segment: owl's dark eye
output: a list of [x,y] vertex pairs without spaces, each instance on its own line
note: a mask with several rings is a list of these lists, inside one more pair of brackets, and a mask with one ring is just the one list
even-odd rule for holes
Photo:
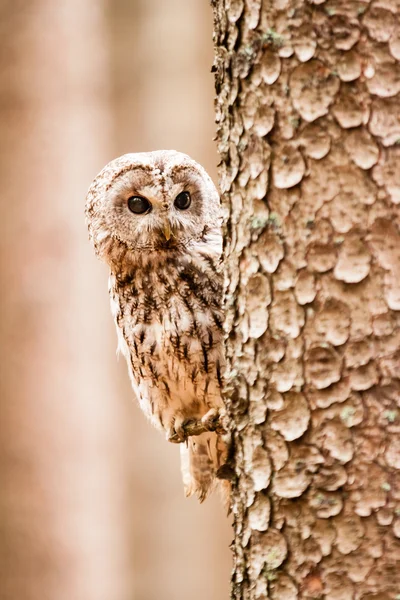
[[180,210],[184,210],[188,209],[191,203],[191,197],[189,192],[182,192],[175,198],[174,205],[174,206]]
[[142,214],[146,213],[150,211],[152,207],[150,202],[146,198],[138,196],[133,196],[128,199],[128,206],[130,211],[136,214]]

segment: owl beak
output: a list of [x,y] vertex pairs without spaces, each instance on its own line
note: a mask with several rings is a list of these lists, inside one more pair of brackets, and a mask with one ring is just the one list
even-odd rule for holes
[[171,237],[171,230],[170,223],[167,221],[164,225],[163,229],[163,233],[166,240],[167,240],[168,242]]

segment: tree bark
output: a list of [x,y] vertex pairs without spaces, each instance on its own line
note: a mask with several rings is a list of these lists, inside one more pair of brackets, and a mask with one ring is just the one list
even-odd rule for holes
[[254,0],[214,0],[217,139],[221,157],[220,182],[227,213],[226,238],[228,361],[227,403],[234,426],[234,467],[238,478],[233,487],[234,545],[233,598],[291,600],[299,598],[386,600],[400,598],[400,317],[400,147],[399,81],[400,33],[396,4],[390,0],[369,4],[358,2],[276,0],[273,4]]

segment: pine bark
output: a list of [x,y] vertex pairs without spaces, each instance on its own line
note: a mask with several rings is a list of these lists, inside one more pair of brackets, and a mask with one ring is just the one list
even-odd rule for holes
[[213,0],[217,137],[221,159],[220,183],[227,212],[226,237],[226,286],[228,374],[227,403],[234,427],[234,467],[237,479],[233,486],[234,542],[233,598],[288,600],[304,598],[391,600],[400,598],[400,216],[400,137],[399,84],[400,36],[397,5],[391,0],[379,0],[370,4],[356,1],[278,0],[271,4],[260,0]]

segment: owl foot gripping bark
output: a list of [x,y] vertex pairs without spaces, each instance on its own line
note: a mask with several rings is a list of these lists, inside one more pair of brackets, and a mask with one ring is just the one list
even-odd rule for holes
[[203,168],[186,155],[173,151],[158,151],[123,156],[109,163],[94,180],[87,195],[86,214],[90,237],[97,254],[110,268],[110,292],[112,312],[116,323],[120,350],[126,358],[133,388],[142,409],[156,427],[165,431],[170,442],[180,442],[182,471],[186,495],[196,494],[201,501],[207,496],[226,457],[226,444],[223,438],[221,384],[224,366],[221,256],[222,250],[221,216],[219,195],[212,181]]
[[225,410],[210,409],[201,419],[179,419],[179,421],[175,421],[173,427],[167,431],[167,441],[174,443],[181,443],[187,441],[188,438],[192,436],[197,436],[206,432],[215,432],[220,435],[227,434],[227,426],[226,422],[227,418]]

